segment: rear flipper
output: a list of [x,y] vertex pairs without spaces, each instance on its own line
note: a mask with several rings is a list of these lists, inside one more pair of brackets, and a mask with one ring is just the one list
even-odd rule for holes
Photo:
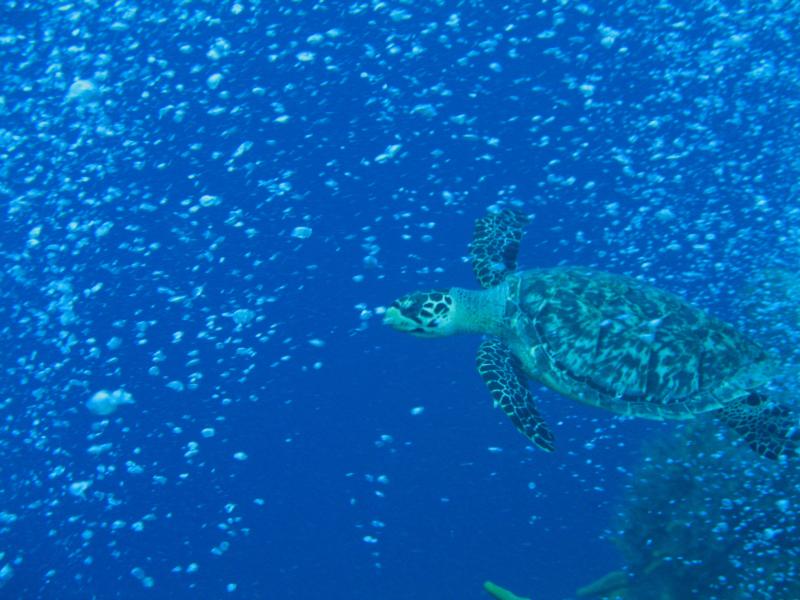
[[554,437],[535,406],[533,398],[525,383],[525,376],[519,360],[506,345],[496,339],[490,339],[483,342],[479,349],[477,360],[478,370],[490,391],[495,406],[501,408],[511,420],[519,431],[540,448],[549,452],[555,450]]
[[774,460],[782,456],[797,456],[800,445],[800,424],[796,415],[787,406],[770,403],[764,395],[754,392],[748,396],[726,405],[716,412],[723,422],[741,435],[751,448],[761,456]]

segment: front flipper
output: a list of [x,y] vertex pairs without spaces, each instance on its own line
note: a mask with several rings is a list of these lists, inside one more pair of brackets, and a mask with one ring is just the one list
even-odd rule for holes
[[507,209],[500,212],[491,214],[476,220],[473,238],[470,248],[473,270],[476,277],[483,288],[491,288],[503,281],[508,275],[516,270],[518,251],[524,228],[529,221],[528,217],[516,211]]
[[800,427],[796,415],[786,406],[769,403],[764,395],[753,392],[749,395],[719,409],[717,413],[724,423],[742,436],[749,446],[761,456],[775,460],[781,456],[796,457],[800,446]]
[[519,360],[506,345],[496,339],[490,339],[483,342],[479,349],[477,360],[478,370],[490,391],[495,406],[499,406],[513,422],[517,429],[541,449],[549,452],[554,450],[554,436],[535,407],[533,397],[525,383],[525,376]]

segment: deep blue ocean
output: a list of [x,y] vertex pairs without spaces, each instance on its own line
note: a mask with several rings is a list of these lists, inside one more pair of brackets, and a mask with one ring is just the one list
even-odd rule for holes
[[[684,297],[774,345],[789,364],[799,335],[794,293],[757,283],[765,272],[795,273],[799,262],[800,12],[795,2],[718,0],[621,2],[437,0],[43,1],[4,0],[0,6],[0,325],[3,374],[0,395],[0,597],[14,599],[242,598],[253,599],[481,599],[488,579],[534,600],[574,599],[578,588],[628,564],[612,538],[616,530],[641,526],[618,517],[653,440],[664,438],[685,451],[681,424],[623,419],[530,384],[557,443],[551,455],[535,449],[493,405],[474,365],[479,335],[422,341],[382,326],[381,313],[398,296],[417,289],[476,285],[467,256],[475,219],[507,206],[533,216],[519,252],[521,268],[582,265],[640,278]],[[787,598],[753,583],[761,595],[691,597]]]

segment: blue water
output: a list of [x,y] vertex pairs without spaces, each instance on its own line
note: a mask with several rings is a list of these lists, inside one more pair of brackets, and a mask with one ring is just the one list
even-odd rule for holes
[[[745,326],[737,301],[752,272],[795,264],[797,257],[797,10],[792,4],[702,2],[429,2],[183,2],[57,3],[5,0],[0,19],[0,168],[3,360],[0,486],[0,595],[9,598],[482,598],[486,578],[538,600],[571,598],[579,587],[623,565],[606,535],[645,440],[675,433],[675,424],[624,421],[533,386],[559,448],[551,455],[532,449],[491,402],[473,366],[478,337],[425,341],[400,335],[380,325],[380,311],[397,296],[418,288],[474,284],[466,255],[474,221],[493,206],[513,206],[535,216],[522,245],[522,267],[581,264],[645,278]],[[92,413],[85,404],[99,390],[125,390],[135,401],[106,416]]]

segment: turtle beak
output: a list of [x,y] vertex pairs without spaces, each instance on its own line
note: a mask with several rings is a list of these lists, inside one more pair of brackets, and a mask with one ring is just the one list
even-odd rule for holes
[[390,306],[385,312],[383,320],[383,324],[390,326],[396,329],[400,329],[400,324],[405,320],[402,315],[402,312],[398,308],[394,306]]
[[386,309],[383,320],[383,324],[387,325],[400,332],[417,333],[422,331],[420,323],[408,317],[394,302],[393,305]]

